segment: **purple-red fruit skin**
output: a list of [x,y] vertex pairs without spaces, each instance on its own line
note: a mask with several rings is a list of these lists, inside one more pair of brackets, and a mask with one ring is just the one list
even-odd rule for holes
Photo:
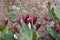
[[29,14],[27,13],[25,14],[26,18],[29,18]]
[[24,22],[27,24],[27,19],[29,18],[29,14],[26,14],[22,16]]
[[28,23],[32,24],[32,20],[33,19],[29,18],[27,19],[27,23]]
[[3,21],[3,22],[6,26],[8,23],[8,19],[6,17]]
[[13,25],[13,29],[18,33],[19,33],[19,31],[17,27],[15,26],[17,25]]
[[37,20],[37,16],[34,16],[33,19],[33,24],[35,24]]
[[57,34],[58,32],[60,35],[60,24],[57,24],[56,27]]
[[41,22],[37,22],[36,25],[36,30],[38,30],[40,28],[41,24]]
[[43,16],[43,19],[47,21],[51,21],[49,20],[51,19],[45,16]]
[[21,18],[17,18],[16,21],[20,26],[22,26],[21,22]]

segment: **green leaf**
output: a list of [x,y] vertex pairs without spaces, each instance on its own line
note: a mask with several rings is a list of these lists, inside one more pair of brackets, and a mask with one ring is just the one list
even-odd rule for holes
[[56,6],[55,11],[56,15],[60,20],[60,7]]
[[[35,28],[34,30],[30,29],[29,29],[28,25],[23,22],[22,28],[20,30],[20,35],[18,40],[31,40],[36,39],[37,40],[37,33],[36,35],[37,31],[36,33]],[[34,38],[34,36],[35,36],[35,37]]]
[[0,40],[4,40],[3,35],[2,31],[1,33],[0,31]]
[[12,22],[15,22],[17,17],[19,16],[15,13],[11,13],[8,15],[8,19]]
[[37,34],[38,36],[37,32],[33,32],[33,33],[32,37],[33,36],[32,40],[38,40],[38,38]]
[[52,16],[51,8],[50,7],[52,6],[48,5],[48,13],[50,18],[53,19],[53,14]]
[[54,31],[51,27],[47,27],[47,30],[50,35],[55,38],[55,35],[53,34],[56,34],[55,29]]
[[9,31],[14,34],[16,33],[16,31],[12,29],[9,30]]
[[31,29],[29,29],[28,25],[24,23],[23,24],[23,25],[20,31],[20,33],[19,40],[32,40],[32,33]]
[[58,18],[56,16],[54,8],[51,9],[50,4],[48,7],[48,13],[50,17],[54,22],[56,25]]
[[[60,23],[60,7],[55,6],[57,7],[55,9],[53,8],[51,9],[49,4],[48,9],[48,13],[50,17],[54,22],[55,24]],[[54,40],[60,40],[60,34],[58,34],[55,30],[50,27],[47,27],[47,30],[50,35],[54,38],[56,39]]]
[[0,27],[0,31],[3,32],[5,31],[6,27],[5,23],[4,25],[3,23]]
[[13,34],[9,33],[4,33],[4,40],[14,40],[14,38]]
[[53,29],[51,27],[47,27],[47,30],[50,35],[57,40],[60,40],[60,34],[59,34]]
[[55,39],[58,40],[60,40],[60,34],[57,34]]

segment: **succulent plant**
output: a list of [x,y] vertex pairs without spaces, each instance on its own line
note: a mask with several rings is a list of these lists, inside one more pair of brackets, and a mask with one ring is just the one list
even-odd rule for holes
[[[23,19],[22,25],[23,24],[20,31],[20,36],[19,36],[19,40],[38,40],[38,34],[37,34],[37,30],[36,29],[39,29],[41,25],[41,23],[39,21],[36,26],[35,25],[33,25],[33,21],[34,21],[34,24],[36,23],[37,20],[37,17],[35,16],[32,18],[28,14],[23,15],[22,19]],[[33,20],[34,19],[34,20]]]
[[[55,8],[51,8],[51,4],[52,3],[48,2],[48,12],[49,16],[52,20],[54,22],[53,26],[54,24],[54,28],[51,28],[48,24],[47,29],[48,33],[56,40],[60,40],[60,20],[59,22],[60,18],[59,17],[60,15],[59,10],[60,12],[60,8],[55,5],[56,7]],[[49,18],[45,17],[43,18],[46,20],[51,20]]]

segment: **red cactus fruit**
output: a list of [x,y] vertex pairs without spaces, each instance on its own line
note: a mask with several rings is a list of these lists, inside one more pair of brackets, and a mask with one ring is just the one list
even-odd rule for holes
[[57,24],[56,27],[57,34],[58,32],[60,35],[60,24]]
[[26,18],[29,18],[29,14],[27,13],[25,14]]
[[33,19],[29,18],[27,19],[27,23],[28,23],[32,24],[32,20]]
[[19,31],[15,24],[12,26],[14,30],[18,33],[19,33]]
[[36,30],[38,30],[40,28],[41,24],[41,22],[37,22],[36,25]]
[[17,18],[16,21],[20,26],[22,26],[21,22],[21,18]]
[[26,14],[21,17],[23,17],[23,21],[27,24],[27,19],[29,18],[29,14]]
[[8,19],[6,17],[3,21],[3,22],[6,26],[8,23]]
[[47,21],[50,21],[50,18],[46,17],[48,16],[43,16],[43,19]]
[[33,19],[33,24],[35,24],[37,20],[37,16],[34,16]]
[[23,20],[26,24],[27,22],[28,17],[27,19],[25,15],[23,16]]

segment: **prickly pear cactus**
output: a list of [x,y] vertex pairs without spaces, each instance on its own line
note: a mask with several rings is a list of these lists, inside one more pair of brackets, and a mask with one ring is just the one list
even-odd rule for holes
[[28,25],[24,24],[20,31],[20,35],[19,40],[37,40],[37,32],[33,29],[29,29]]
[[[58,27],[60,27],[60,7],[56,6],[52,8],[50,8],[51,5],[50,4],[52,3],[48,2],[48,13],[50,17],[54,23],[53,25],[55,26],[51,27],[50,26],[48,27],[47,25],[47,30],[50,35],[56,40],[60,40],[60,32],[59,34],[60,31]],[[58,29],[59,32],[57,32],[57,27]],[[58,23],[59,26],[57,26]]]

